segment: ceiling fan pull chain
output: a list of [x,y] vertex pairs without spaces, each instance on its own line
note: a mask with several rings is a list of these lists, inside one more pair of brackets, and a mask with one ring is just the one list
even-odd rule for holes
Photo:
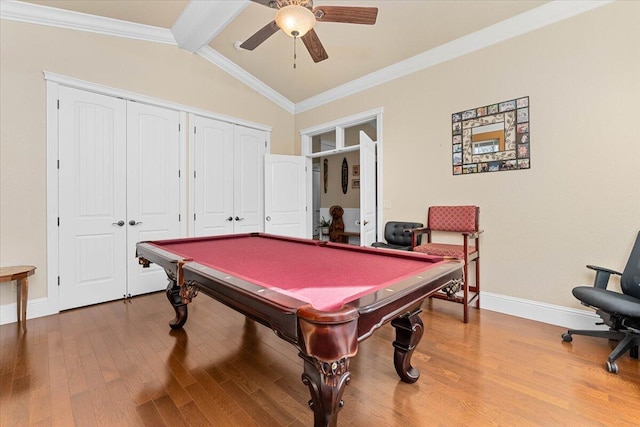
[[297,37],[299,33],[297,31],[293,31],[292,33],[294,41],[294,45],[293,60],[294,58],[293,64],[293,68],[296,69],[296,61],[297,57],[296,48],[296,41],[298,37]]

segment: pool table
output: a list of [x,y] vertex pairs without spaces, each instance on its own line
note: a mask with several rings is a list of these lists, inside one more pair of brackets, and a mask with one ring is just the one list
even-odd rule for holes
[[419,371],[411,365],[411,356],[423,333],[423,325],[419,316],[421,302],[443,287],[462,280],[462,261],[414,253],[276,236],[260,233],[234,235],[145,242],[137,243],[137,256],[144,267],[154,262],[165,270],[170,280],[166,294],[175,311],[175,318],[169,323],[172,329],[182,328],[188,317],[187,305],[200,291],[270,328],[280,337],[296,347],[305,367],[301,379],[311,392],[309,404],[314,413],[314,426],[336,426],[338,412],[343,405],[341,397],[350,378],[349,359],[357,354],[359,342],[370,336],[377,328],[390,321],[396,331],[396,339],[393,343],[395,369],[402,381],[412,383],[418,379]]

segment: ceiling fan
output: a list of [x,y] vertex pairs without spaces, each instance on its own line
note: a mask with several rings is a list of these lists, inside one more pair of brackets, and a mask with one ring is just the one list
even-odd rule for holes
[[239,46],[247,50],[253,50],[271,36],[281,29],[288,35],[295,38],[301,38],[315,63],[325,60],[328,56],[313,27],[317,21],[322,22],[334,22],[373,25],[376,21],[378,9],[374,7],[328,6],[313,7],[313,0],[251,0],[254,2],[278,10],[273,21],[264,26]]

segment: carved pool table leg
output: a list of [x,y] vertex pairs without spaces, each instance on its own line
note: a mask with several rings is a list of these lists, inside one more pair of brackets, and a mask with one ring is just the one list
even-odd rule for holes
[[302,353],[300,355],[304,361],[304,372],[302,376],[302,380],[309,388],[311,396],[309,403],[310,408],[314,411],[314,427],[333,427],[337,426],[337,418],[339,410],[343,407],[344,403],[342,397],[345,387],[350,382],[350,374],[348,370],[349,361],[346,357],[336,362],[330,364],[325,362],[321,362],[316,359]]
[[419,370],[411,366],[411,358],[415,348],[421,340],[423,333],[423,323],[419,316],[421,310],[417,310],[404,316],[398,317],[391,322],[392,326],[396,329],[396,340],[392,343],[395,348],[394,357],[394,363],[396,371],[403,382],[409,383],[413,383],[417,381],[420,375]]
[[186,322],[187,321],[188,313],[187,305],[183,303],[180,294],[180,288],[174,280],[169,280],[169,283],[166,289],[166,294],[169,301],[173,307],[176,315],[174,319],[169,322],[169,326],[173,329],[181,329]]

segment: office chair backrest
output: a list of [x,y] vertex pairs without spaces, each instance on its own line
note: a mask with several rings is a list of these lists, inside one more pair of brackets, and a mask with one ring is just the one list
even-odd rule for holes
[[429,207],[428,216],[428,228],[435,231],[471,232],[478,231],[479,223],[479,208],[476,206],[433,206]]
[[401,246],[412,246],[412,233],[404,230],[407,230],[417,228],[421,228],[424,224],[413,222],[408,222],[388,221],[385,226],[384,236],[386,241],[391,244]]
[[640,232],[639,232],[630,256],[624,270],[620,280],[622,291],[626,294],[640,299]]

